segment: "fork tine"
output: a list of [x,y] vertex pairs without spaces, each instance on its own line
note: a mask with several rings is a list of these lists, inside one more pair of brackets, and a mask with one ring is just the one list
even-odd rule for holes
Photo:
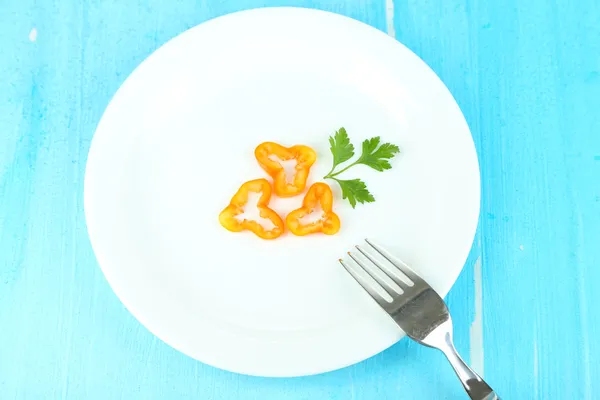
[[381,307],[387,308],[390,303],[384,297],[368,284],[363,282],[362,278],[350,267],[341,259],[339,259],[339,262],[354,279]]
[[371,271],[364,263],[353,254],[350,252],[346,253],[349,255],[351,259],[369,275],[383,290],[390,298],[393,298],[392,294],[387,290],[386,289],[386,285],[384,281],[378,276]]
[[389,254],[385,249],[380,246],[375,244],[368,239],[364,240],[378,253],[398,269],[411,280],[414,284],[424,282],[422,278],[410,268],[410,267],[400,260],[396,260],[392,257]]
[[[359,252],[367,259],[383,274],[390,279],[404,291],[411,286],[403,281],[393,274],[386,271],[381,266],[378,262],[361,247],[357,245],[356,247]],[[389,287],[389,283],[385,285]],[[382,284],[384,283],[379,283]]]

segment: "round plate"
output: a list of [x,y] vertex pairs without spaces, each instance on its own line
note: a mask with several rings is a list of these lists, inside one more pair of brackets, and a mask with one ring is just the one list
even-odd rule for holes
[[[430,69],[403,45],[365,24],[334,14],[306,9],[278,8],[246,11],[211,20],[184,33],[164,45],[141,64],[116,93],[97,128],[89,154],[85,182],[85,210],[90,238],[101,268],[114,291],[133,315],[156,336],[185,354],[222,369],[261,376],[295,376],[326,372],[361,361],[387,348],[402,337],[402,333],[336,261],[366,237],[374,239],[414,267],[443,295],[448,292],[466,260],[475,232],[479,208],[479,174],[475,150],[467,124],[448,90]],[[219,226],[218,215],[243,181],[267,176],[254,159],[253,148],[265,140],[287,145],[304,144],[314,148],[319,157],[308,182],[320,181],[333,164],[327,137],[344,126],[359,153],[365,138],[377,136],[402,148],[390,171],[380,172],[360,166],[350,169],[343,178],[363,178],[377,202],[350,208],[333,182],[336,210],[343,224],[339,235],[298,237],[288,233],[274,241],[263,241],[249,232],[232,233]],[[301,205],[302,197],[272,200],[272,207],[282,215]]]

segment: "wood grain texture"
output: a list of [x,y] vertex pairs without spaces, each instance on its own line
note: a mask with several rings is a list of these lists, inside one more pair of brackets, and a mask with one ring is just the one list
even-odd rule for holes
[[[599,311],[595,306],[600,299],[596,286],[600,281],[600,75],[600,5],[594,1],[571,2],[546,0],[490,2],[429,0],[421,1],[395,2],[396,37],[416,52],[436,71],[455,96],[469,123],[478,149],[483,185],[479,251],[481,255],[485,376],[506,399],[594,399],[598,397],[600,372]],[[457,287],[450,296],[454,301],[462,301]]]
[[403,340],[387,351],[353,367],[319,376],[296,379],[259,379],[227,373],[191,360],[154,338],[121,305],[98,269],[87,238],[82,206],[82,184],[86,155],[95,127],[112,95],[138,64],[161,44],[187,29],[213,17],[248,8],[278,5],[313,7],[345,14],[392,33],[420,56],[438,73],[457,99],[471,127],[480,157],[483,187],[482,218],[474,249],[448,300],[455,321],[457,348],[468,357],[506,399],[593,399],[599,390],[600,314],[594,306],[600,301],[596,286],[600,281],[600,5],[592,0],[569,4],[567,0],[483,2],[448,0],[256,1],[160,0],[116,1],[4,0],[0,6],[0,204],[0,399],[278,399],[455,399],[466,398],[447,364],[437,352]]

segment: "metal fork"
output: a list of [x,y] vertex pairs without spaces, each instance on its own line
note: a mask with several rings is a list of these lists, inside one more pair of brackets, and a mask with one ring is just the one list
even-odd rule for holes
[[[348,252],[356,267],[366,273],[378,284],[379,288],[368,282],[347,263],[343,259],[338,260],[352,276],[389,315],[410,338],[422,344],[442,351],[449,361],[470,398],[474,400],[500,400],[493,390],[462,359],[455,348],[453,342],[453,333],[451,317],[447,307],[442,299],[423,279],[404,263],[393,257],[381,247],[366,239],[366,243],[377,253],[391,264],[387,269],[360,245],[355,247],[362,256]],[[411,281],[406,282],[393,272],[394,266]],[[395,283],[401,290],[392,286],[389,281]],[[385,299],[385,294],[390,297]]]

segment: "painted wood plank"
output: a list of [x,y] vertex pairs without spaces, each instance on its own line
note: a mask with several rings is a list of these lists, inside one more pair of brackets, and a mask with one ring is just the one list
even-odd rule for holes
[[[433,67],[454,94],[470,125],[478,148],[483,182],[482,215],[480,226],[485,376],[508,399],[591,399],[597,397],[598,388],[600,348],[597,338],[600,327],[600,313],[594,306],[600,299],[595,287],[600,281],[600,230],[600,156],[600,57],[600,8],[597,2],[537,1],[476,2],[431,0],[423,2],[396,2],[395,23],[397,36]],[[453,290],[451,298],[458,301],[462,293]]]

